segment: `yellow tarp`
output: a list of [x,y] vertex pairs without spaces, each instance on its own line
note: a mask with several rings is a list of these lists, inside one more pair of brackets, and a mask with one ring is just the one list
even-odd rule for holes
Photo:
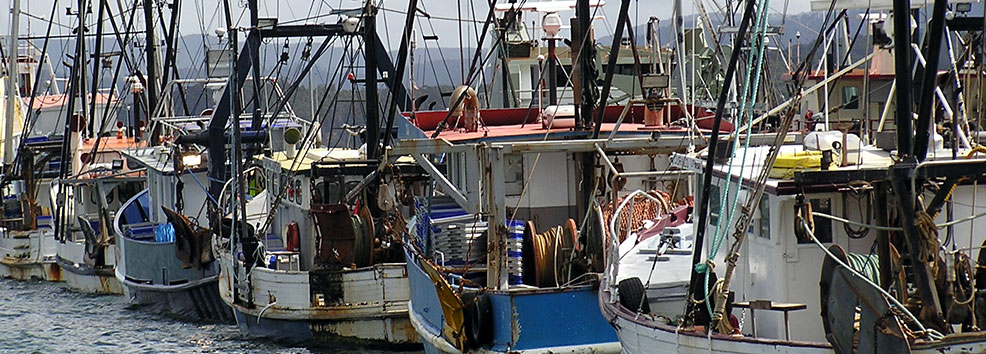
[[[773,166],[770,171],[769,177],[779,179],[790,179],[794,177],[794,173],[800,171],[815,171],[820,170],[822,157],[822,151],[802,151],[791,153],[781,153],[777,158]],[[832,168],[838,165],[833,163],[828,167]]]

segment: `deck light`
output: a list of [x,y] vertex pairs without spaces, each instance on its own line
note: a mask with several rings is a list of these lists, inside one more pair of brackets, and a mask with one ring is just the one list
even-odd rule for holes
[[192,168],[197,167],[202,164],[202,157],[199,153],[192,151],[181,154],[181,162],[184,167],[188,168]]

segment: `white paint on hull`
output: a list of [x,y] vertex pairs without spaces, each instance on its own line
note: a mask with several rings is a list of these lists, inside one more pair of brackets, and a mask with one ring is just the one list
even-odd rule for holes
[[93,274],[89,275],[79,274],[75,273],[68,269],[63,268],[62,277],[68,287],[72,290],[78,292],[92,294],[106,294],[123,295],[123,287],[115,276],[110,276]]
[[381,264],[342,273],[343,299],[336,306],[316,306],[312,304],[309,272],[305,271],[286,271],[257,267],[250,274],[253,293],[253,309],[233,304],[233,291],[229,276],[232,264],[229,255],[221,255],[220,260],[221,267],[220,282],[220,295],[225,303],[253,317],[259,317],[261,322],[268,319],[286,321],[306,322],[317,340],[320,335],[336,336],[360,340],[378,341],[395,344],[418,343],[420,339],[408,320],[409,283],[404,264]]
[[52,233],[47,228],[38,230],[9,232],[4,229],[0,235],[0,276],[7,278],[22,280],[34,279],[58,282],[62,280],[60,268],[55,263],[55,243]]

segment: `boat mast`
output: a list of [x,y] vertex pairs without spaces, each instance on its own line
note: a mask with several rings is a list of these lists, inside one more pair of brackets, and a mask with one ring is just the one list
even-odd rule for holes
[[19,23],[21,0],[13,0],[13,7],[11,20],[10,49],[7,56],[7,86],[6,91],[7,95],[6,116],[4,127],[3,158],[4,166],[9,167],[13,162],[14,153],[13,148],[13,134],[16,97],[18,93],[16,88],[18,75],[17,61],[18,57],[18,47]]
[[895,85],[896,111],[897,141],[898,155],[902,158],[911,155],[912,151],[911,147],[913,135],[912,127],[911,72],[911,33],[909,12],[910,8],[910,0],[898,0],[893,2],[893,25],[894,37],[893,41],[895,66]]
[[[148,125],[150,125],[157,107],[158,93],[159,86],[157,82],[158,77],[157,58],[157,43],[154,31],[154,23],[153,12],[154,0],[143,0],[143,6],[145,25],[146,53],[146,68],[147,110]],[[154,145],[157,137],[152,134],[150,144]]]
[[[401,44],[397,58],[396,68],[393,77],[387,78],[388,81],[400,82],[403,78],[407,62],[408,52],[411,46],[413,26],[418,0],[409,0]],[[391,89],[389,102],[390,102],[386,118],[386,124],[384,132],[383,145],[385,149],[391,142],[391,132],[395,123],[395,117],[398,113],[397,110],[398,96],[399,92]],[[413,82],[410,87],[413,89]]]
[[919,162],[925,160],[929,144],[932,120],[933,97],[937,84],[938,66],[942,44],[942,35],[944,31],[945,14],[947,2],[936,0],[933,7],[929,29],[926,33],[926,40],[928,46],[924,54],[926,64],[925,64],[923,80],[918,105],[918,122],[913,153]]
[[[85,83],[84,79],[85,63],[85,40],[84,36],[85,20],[85,0],[79,0],[77,4],[78,27],[76,29],[77,34],[75,53],[67,84],[68,88],[65,98],[67,109],[65,110],[66,118],[62,138],[62,145],[60,151],[60,167],[58,176],[63,178],[69,175],[70,170],[72,151],[71,142],[78,139],[72,130],[78,129],[85,111],[84,107],[78,111],[82,114],[76,114],[76,101],[85,105],[85,100],[76,98],[84,96]],[[65,224],[65,208],[56,208],[54,235],[62,235]],[[59,188],[57,202],[64,203],[66,199],[66,188]]]
[[[261,112],[261,103],[263,94],[260,67],[260,56],[259,51],[260,41],[253,41],[246,43],[252,63],[251,68],[252,69],[254,94],[253,99],[253,108],[251,124],[251,129],[257,131],[261,130],[262,119]],[[259,37],[259,12],[257,0],[249,0],[248,5],[250,16],[250,31],[253,37]],[[245,200],[243,200],[243,209],[245,213]],[[313,115],[312,121],[317,121]],[[309,105],[313,105],[312,101]]]
[[[101,57],[103,26],[103,20],[105,12],[105,7],[101,5],[106,0],[99,0],[98,4],[96,28],[96,34],[94,47],[92,71],[92,84],[91,88],[92,96],[90,102],[89,109],[88,131],[88,135],[83,134],[83,136],[91,136],[95,133],[97,136],[99,132],[92,131],[96,129],[95,122],[98,87],[100,75],[99,74],[99,67],[101,63],[100,57]],[[101,129],[104,127],[98,127]],[[82,99],[85,100],[84,96]]]
[[[622,38],[624,26],[627,21],[629,6],[629,0],[622,0],[614,35],[609,55],[601,95],[592,133],[592,139],[598,139],[608,99],[619,55],[622,45]],[[627,105],[632,105],[628,99]]]
[[[709,213],[708,209],[710,200],[709,190],[712,183],[712,173],[719,140],[719,132],[725,108],[725,104],[729,97],[730,89],[720,89],[712,130],[710,136],[707,161],[703,173],[702,193],[697,210],[699,217],[694,243],[698,247],[693,253],[692,264],[697,265],[702,263],[703,254],[702,249],[706,232]],[[734,44],[735,49],[731,52],[723,83],[729,83],[733,81],[742,46],[745,40],[748,27],[754,11],[756,1],[748,0],[744,11]],[[695,289],[699,281],[704,278],[697,270],[692,270],[689,284],[689,299],[698,299],[691,289]],[[688,301],[685,313],[686,317],[693,312],[693,301]]]
[[[578,90],[575,96],[579,108],[576,112],[576,129],[588,133],[585,129],[590,129],[596,97],[594,90],[594,86],[596,75],[593,63],[595,55],[595,43],[592,37],[591,23],[593,15],[590,10],[589,0],[578,0],[576,4],[576,24],[572,41],[573,50],[577,50],[577,66],[573,65],[573,75],[577,75],[577,80],[573,78],[573,84]],[[594,195],[595,169],[595,153],[579,153],[581,160],[581,196],[577,201],[577,215],[585,215],[591,206]],[[605,108],[600,106],[600,110]]]
[[[916,226],[917,211],[911,188],[912,179],[917,178],[914,174],[918,161],[923,160],[927,150],[927,143],[919,140],[928,138],[927,131],[923,137],[918,131],[918,142],[912,146],[913,131],[912,127],[911,74],[911,51],[910,0],[896,0],[893,5],[894,48],[896,80],[896,97],[897,101],[896,112],[898,155],[899,162],[890,168],[891,182],[898,201],[904,227],[904,234],[916,286],[923,305],[923,310],[919,317],[927,326],[943,332],[947,330],[937,288],[927,260],[922,256],[923,238]],[[944,21],[944,0],[936,0],[933,21]],[[920,116],[918,126],[929,129],[931,114]],[[934,90],[935,79],[924,83],[924,90]],[[931,33],[940,37],[943,26],[939,26],[938,32]],[[936,71],[937,67],[929,67],[925,69]],[[917,146],[923,148],[923,152],[916,150]],[[930,54],[937,58],[937,53]],[[942,11],[937,10],[941,5]]]
[[[365,60],[365,84],[366,90],[365,94],[366,104],[366,158],[371,159],[376,158],[378,149],[380,132],[379,123],[377,81],[377,59],[375,55],[370,55],[367,51],[371,50],[377,46],[376,29],[375,21],[376,9],[372,0],[367,0],[365,6],[365,11],[363,18],[364,32],[363,32]],[[412,12],[415,10],[409,8],[407,12]]]

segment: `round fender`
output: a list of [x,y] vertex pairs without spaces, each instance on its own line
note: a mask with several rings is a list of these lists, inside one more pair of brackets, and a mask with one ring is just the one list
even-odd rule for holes
[[619,303],[625,308],[635,312],[646,313],[650,313],[650,307],[646,295],[644,286],[641,280],[637,276],[620,281],[618,285],[619,297]]
[[469,348],[477,348],[492,343],[493,335],[493,318],[492,303],[488,294],[467,293],[462,295],[464,306],[465,327],[464,329],[468,343]]

